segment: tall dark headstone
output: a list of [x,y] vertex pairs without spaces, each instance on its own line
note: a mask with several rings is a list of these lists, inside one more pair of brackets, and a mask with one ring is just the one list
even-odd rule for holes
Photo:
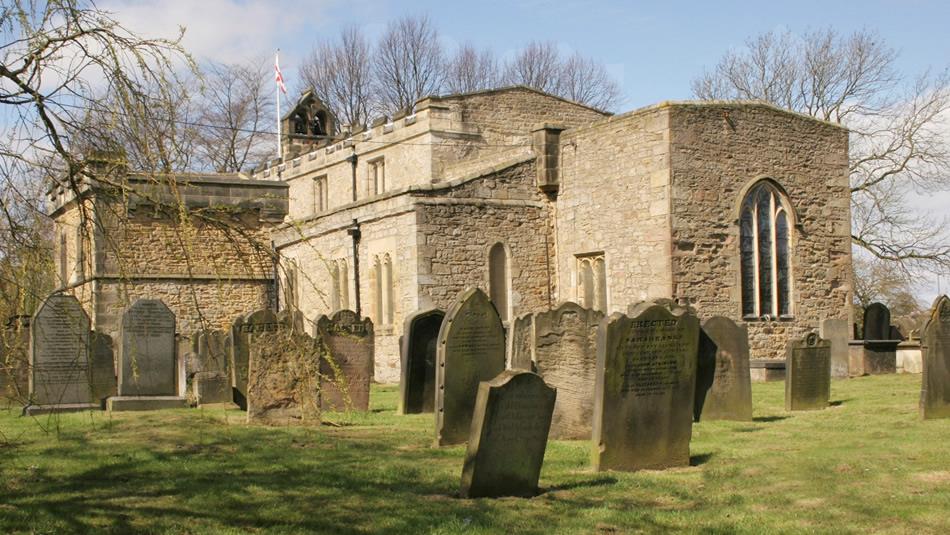
[[491,381],[481,383],[478,391],[462,475],[460,496],[466,498],[514,496],[530,497],[536,494],[557,392],[546,384],[540,376],[530,372],[519,370],[506,370]]
[[731,420],[746,421],[753,420],[748,335],[746,326],[739,326],[727,317],[715,316],[705,321],[702,325],[698,363],[696,395],[694,405],[694,417],[696,421],[705,420]]
[[831,342],[820,338],[818,333],[808,333],[802,340],[794,340],[789,343],[787,352],[785,392],[786,410],[792,411],[803,410],[818,410],[827,408],[830,398],[831,356]]
[[890,311],[886,306],[880,303],[872,303],[864,310],[863,337],[863,341],[869,341],[890,340]]
[[639,308],[640,314],[632,318],[617,312],[602,321],[598,331],[597,354],[597,376],[593,428],[593,464],[595,470],[625,470],[656,469],[689,465],[689,444],[691,437],[700,325],[697,318],[688,310],[678,309],[675,314],[668,307],[654,305]]
[[824,319],[820,326],[820,338],[827,340],[831,343],[831,373],[833,378],[847,378],[849,375],[849,342],[852,331],[852,327],[846,319]]
[[436,445],[461,444],[467,440],[480,382],[491,380],[504,370],[506,357],[505,331],[498,313],[486,294],[479,289],[472,288],[461,293],[448,311],[440,329],[437,348],[436,389]]
[[233,322],[231,330],[231,340],[229,361],[234,401],[240,408],[247,410],[247,388],[250,347],[256,337],[266,333],[272,333],[277,331],[279,327],[278,319],[275,313],[268,309],[262,309],[238,318]]
[[934,303],[931,313],[931,317],[924,331],[924,342],[922,380],[920,403],[920,415],[924,419],[950,418],[950,298],[942,296]]
[[177,408],[186,406],[185,398],[179,395],[179,384],[176,342],[176,316],[162,301],[153,299],[138,299],[122,315],[119,338],[118,395],[108,399],[107,406],[111,411]]
[[274,425],[320,425],[319,403],[320,391],[320,349],[316,340],[308,335],[297,333],[292,329],[281,329],[255,335],[251,342],[247,389],[247,422]]
[[436,353],[439,332],[446,313],[438,309],[413,312],[405,321],[404,334],[401,338],[401,372],[399,410],[400,414],[430,413],[434,411],[435,397]]
[[94,330],[90,335],[90,382],[93,393],[93,398],[99,402],[104,409],[106,399],[117,395],[117,377],[115,369],[115,354],[113,341],[110,335]]
[[537,373],[543,377],[546,383],[557,389],[558,393],[551,428],[551,438],[574,439],[587,439],[591,438],[597,365],[597,329],[604,316],[602,312],[584,308],[572,302],[567,302],[552,310],[535,314],[531,343]]
[[71,295],[59,293],[48,296],[34,316],[31,323],[31,347],[30,404],[24,410],[26,414],[92,409],[98,409],[101,405],[95,400],[89,380],[89,352],[90,320],[77,299]]
[[368,318],[360,318],[351,310],[340,310],[330,318],[322,316],[318,319],[316,328],[325,350],[321,357],[320,372],[324,380],[321,386],[321,410],[336,411],[350,410],[365,411],[369,410],[370,385],[374,374],[374,335],[372,321]]

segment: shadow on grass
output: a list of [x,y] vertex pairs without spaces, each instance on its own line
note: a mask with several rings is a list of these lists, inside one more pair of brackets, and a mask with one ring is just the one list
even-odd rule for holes
[[840,406],[848,402],[852,401],[852,399],[844,399],[840,400],[834,400],[829,402],[829,406],[833,406],[834,407]]
[[579,481],[551,486],[543,489],[539,489],[539,495],[548,492],[571,490],[581,488],[588,488],[604,486],[616,484],[618,480],[613,477],[602,477],[591,480]]
[[765,423],[785,420],[789,418],[789,416],[780,416],[776,415],[774,416],[764,416],[754,417],[753,420],[755,422],[765,422]]
[[690,466],[699,466],[707,462],[714,456],[708,452],[704,454],[692,455],[690,457]]

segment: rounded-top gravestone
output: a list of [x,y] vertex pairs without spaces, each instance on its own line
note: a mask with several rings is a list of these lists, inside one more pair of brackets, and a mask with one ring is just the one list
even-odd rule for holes
[[29,385],[31,404],[24,410],[29,414],[44,412],[90,408],[98,408],[89,379],[90,321],[78,300],[73,295],[58,293],[48,297],[35,314],[30,325],[31,335],[30,365],[31,371]]
[[920,414],[923,419],[950,418],[950,298],[942,295],[934,304],[929,321],[924,331],[924,348],[922,375],[922,382],[920,402]]
[[438,334],[445,316],[444,311],[436,309],[413,312],[405,321],[404,334],[401,338],[401,372],[399,414],[431,413],[434,409],[435,399],[435,375]]

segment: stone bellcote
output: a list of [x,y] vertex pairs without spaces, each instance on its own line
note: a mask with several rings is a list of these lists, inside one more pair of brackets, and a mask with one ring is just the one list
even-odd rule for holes
[[337,132],[337,119],[330,109],[310,89],[304,92],[290,111],[281,118],[281,141],[283,154],[285,159],[292,158],[299,154],[330,143]]

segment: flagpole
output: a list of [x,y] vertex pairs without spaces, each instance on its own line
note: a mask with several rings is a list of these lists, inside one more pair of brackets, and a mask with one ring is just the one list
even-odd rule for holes
[[[277,138],[278,158],[282,160],[281,131],[281,123],[280,98],[281,88],[279,84],[274,84],[276,85],[275,89],[277,98],[276,102],[277,106]],[[275,66],[279,64],[279,50],[278,48],[275,57]]]

